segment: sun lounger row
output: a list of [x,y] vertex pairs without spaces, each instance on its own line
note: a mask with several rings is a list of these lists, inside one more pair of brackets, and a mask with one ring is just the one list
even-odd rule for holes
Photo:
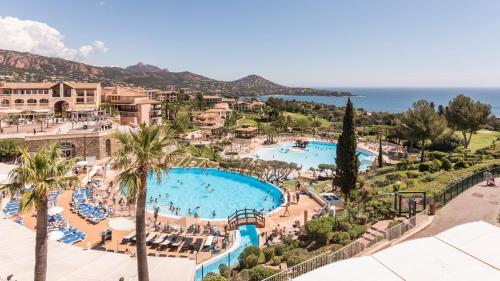
[[70,227],[70,228],[67,229],[63,228],[59,229],[64,233],[63,239],[62,237],[59,241],[67,244],[72,244],[83,240],[84,238],[85,240],[85,233],[78,231],[78,229]]
[[72,209],[73,211],[78,213],[80,216],[93,223],[97,223],[103,220],[108,217],[108,213],[102,209],[97,207],[95,207],[85,204],[79,204]]
[[6,205],[3,211],[6,215],[10,216],[14,215],[18,213],[20,209],[20,202],[17,200],[10,200]]

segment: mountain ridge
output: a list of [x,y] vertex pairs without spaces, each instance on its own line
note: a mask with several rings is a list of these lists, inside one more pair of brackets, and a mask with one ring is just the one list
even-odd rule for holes
[[64,81],[62,80],[89,82],[100,82],[105,86],[116,85],[139,86],[146,88],[163,89],[174,84],[178,89],[185,88],[206,93],[220,93],[237,96],[286,95],[348,96],[352,94],[347,92],[338,92],[321,89],[282,86],[255,74],[252,74],[233,81],[220,81],[187,71],[179,72],[172,72],[153,65],[140,63],[125,68],[106,66],[96,66],[54,57],[48,57],[25,52],[0,49],[0,80],[25,82],[46,80],[51,81]]

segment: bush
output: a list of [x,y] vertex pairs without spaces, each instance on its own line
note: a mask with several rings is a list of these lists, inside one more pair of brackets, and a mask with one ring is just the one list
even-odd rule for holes
[[268,248],[264,248],[263,251],[265,259],[265,262],[267,262],[271,260],[275,255],[275,251],[274,247],[266,247]]
[[438,160],[442,158],[447,156],[447,153],[438,151],[430,151],[432,152],[428,152],[427,155],[430,161],[431,160],[436,160],[436,159]]
[[288,257],[286,261],[287,267],[291,267],[301,263],[309,259],[310,258],[306,255],[296,255]]
[[332,239],[333,243],[345,245],[349,244],[351,240],[350,234],[348,232],[344,231],[337,231],[332,233]]
[[391,220],[389,224],[388,228],[390,228],[397,225],[401,223],[400,221],[396,220]]
[[[445,134],[437,138],[429,145],[427,146],[428,150],[434,150],[446,152],[452,152],[454,151],[462,145],[462,143],[461,139],[452,133],[448,133],[450,134]],[[435,159],[439,159],[441,158],[437,158]]]
[[388,173],[395,172],[397,168],[397,166],[388,166],[384,167],[376,169],[375,173],[378,175],[386,174]]
[[[239,264],[241,268],[251,268],[258,264],[259,258],[261,251],[258,247],[254,246],[250,246],[250,247],[245,248],[243,252],[240,254],[239,259]],[[253,256],[249,259],[247,258],[251,256]]]
[[329,246],[329,250],[332,252],[335,252],[343,248],[344,246],[345,245],[337,244],[333,244]]
[[212,272],[209,272],[203,279],[203,281],[225,281],[229,280],[227,278],[220,275],[216,274]]
[[275,274],[279,272],[279,270],[278,270],[260,265],[253,268],[248,272],[249,276],[249,281],[260,281]]
[[442,165],[442,161],[440,160],[434,159],[430,164],[430,171],[432,172],[436,172],[440,171]]
[[420,172],[424,172],[432,170],[431,169],[431,167],[430,163],[422,163],[418,165],[419,168],[418,168]]
[[473,164],[469,161],[460,161],[456,163],[455,162],[454,168],[457,169],[461,169],[470,167]]
[[366,230],[366,227],[363,225],[353,225],[351,229],[348,232],[350,236],[351,240],[354,240],[361,236]]
[[410,178],[417,178],[421,176],[421,173],[417,171],[408,171],[407,173],[407,177]]
[[220,275],[226,277],[227,279],[230,275],[231,270],[228,266],[224,264],[220,264],[218,268],[219,270]]
[[331,234],[333,230],[333,224],[334,226],[333,218],[328,217],[321,218],[309,221],[305,226],[306,234],[309,241],[315,241],[323,245],[327,243],[330,238]]
[[366,203],[365,210],[368,216],[369,220],[374,221],[376,221],[384,219],[392,219],[392,218],[394,214],[389,203],[384,202],[377,199],[372,199]]
[[336,230],[341,231],[347,231],[352,228],[352,226],[349,222],[345,221],[342,221],[337,223],[337,227],[333,228]]
[[249,254],[244,260],[244,268],[249,268],[249,269],[254,267],[258,265],[259,261],[259,257],[253,254]]
[[448,171],[452,169],[453,169],[453,165],[449,159],[445,157],[441,159],[442,164],[441,167],[443,169],[446,171]]
[[286,247],[285,245],[280,243],[281,244],[277,244],[273,245],[276,257],[277,256],[283,256],[285,249],[286,251]]
[[276,266],[280,265],[283,259],[283,257],[281,256],[273,256],[271,260],[271,264],[275,266]]

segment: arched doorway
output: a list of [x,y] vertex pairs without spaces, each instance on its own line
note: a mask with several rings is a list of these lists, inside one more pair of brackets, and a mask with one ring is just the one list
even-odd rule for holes
[[54,105],[54,111],[55,115],[61,117],[69,108],[69,103],[65,101],[57,101]]
[[62,156],[68,158],[72,158],[76,156],[76,148],[74,144],[66,142],[64,142],[60,144],[60,149]]
[[105,144],[106,152],[107,156],[111,156],[112,151],[111,148],[111,141],[110,139],[106,139]]

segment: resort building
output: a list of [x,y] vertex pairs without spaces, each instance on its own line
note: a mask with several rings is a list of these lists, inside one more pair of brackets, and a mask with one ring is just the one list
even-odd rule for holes
[[53,114],[60,117],[84,118],[92,114],[98,109],[100,104],[101,88],[100,83],[61,82],[50,82],[22,83],[0,82],[0,109],[3,113],[28,115],[38,113]]
[[222,101],[222,97],[217,95],[203,95],[203,100],[205,104],[209,107],[211,107],[218,103],[221,103]]
[[125,125],[153,124],[161,122],[161,101],[151,99],[143,88],[137,88],[116,86],[114,87],[105,87],[103,90],[103,101],[115,107],[120,112],[120,124]]
[[241,128],[235,129],[234,134],[235,132],[235,138],[251,139],[257,136],[258,130],[256,127],[254,127],[247,125],[243,125]]
[[155,89],[150,89],[152,90],[146,90],[146,92],[150,99],[157,100],[161,102],[165,101],[172,102],[176,102],[178,93],[174,90],[167,90],[163,91]]

